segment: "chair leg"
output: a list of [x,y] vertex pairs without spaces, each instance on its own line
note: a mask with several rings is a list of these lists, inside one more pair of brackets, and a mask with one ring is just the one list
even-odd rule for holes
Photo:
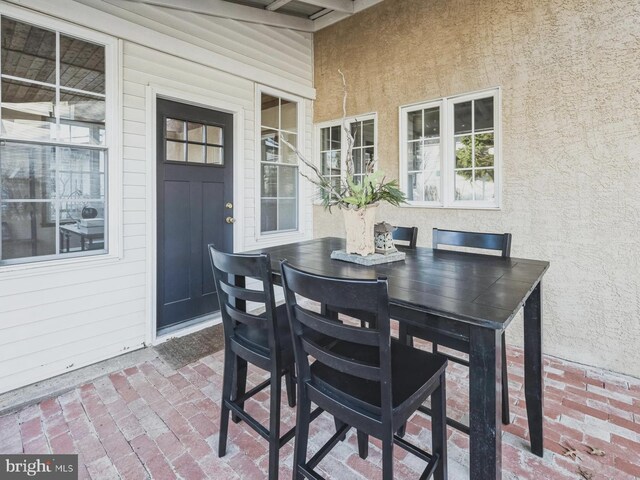
[[[235,365],[233,381],[234,382],[232,399],[236,399],[240,397],[246,393],[247,361],[235,355]],[[239,417],[232,413],[232,420],[234,423],[238,423],[242,420]],[[241,409],[244,407],[244,402],[237,403]]]
[[406,422],[398,429],[397,434],[398,436],[402,438],[405,436],[406,432]]
[[510,424],[509,394],[508,370],[507,365],[506,341],[505,337],[505,333],[503,331],[502,336],[502,372],[501,376],[502,386],[502,423],[506,425]]
[[307,398],[306,392],[298,383],[297,415],[296,413],[296,430],[293,463],[293,480],[302,480],[303,476],[298,469],[306,464],[309,430],[311,406],[311,401]]
[[[344,426],[344,422],[343,422],[336,417],[334,417],[334,421],[336,432],[341,428]],[[340,441],[344,441],[346,438],[346,432],[340,437]]]
[[269,457],[268,476],[269,480],[277,480],[278,476],[279,464],[280,430],[280,416],[281,394],[281,380],[280,371],[272,368],[271,377],[270,406],[269,449]]
[[398,337],[399,343],[407,345],[413,347],[413,337],[407,334],[407,329],[406,325],[402,322],[399,322]]
[[369,442],[368,435],[362,431],[358,430],[357,432],[357,436],[358,450],[360,458],[365,459],[368,457],[368,452]]
[[289,407],[294,408],[296,405],[296,382],[294,377],[293,368],[295,367],[291,367],[291,369],[285,375],[285,384],[287,395],[288,403]]
[[447,469],[447,444],[446,415],[446,379],[444,371],[440,377],[440,386],[435,390],[431,396],[432,422],[432,453],[439,455],[439,461],[434,473],[434,480],[445,480],[448,474]]
[[393,480],[393,450],[394,446],[393,433],[390,428],[382,440],[382,480]]
[[234,367],[236,363],[235,356],[229,349],[226,349],[224,357],[223,384],[222,393],[219,436],[218,455],[220,458],[226,454],[226,448],[228,432],[229,416],[230,411],[227,406],[227,402],[231,401],[231,396],[233,384]]

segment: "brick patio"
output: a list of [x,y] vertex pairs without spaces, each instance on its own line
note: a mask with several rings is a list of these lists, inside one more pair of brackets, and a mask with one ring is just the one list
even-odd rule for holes
[[[220,460],[216,453],[222,362],[222,351],[175,371],[158,358],[101,378],[60,396],[0,417],[0,453],[80,453],[81,478],[104,479],[138,479],[266,478],[268,444],[249,428],[231,423],[228,454]],[[509,362],[512,424],[504,428],[503,443],[504,479],[631,479],[640,477],[640,380],[549,358],[545,359],[545,441],[546,450],[544,460],[529,453],[523,389],[522,350],[509,347]],[[380,479],[381,454],[375,443],[366,462],[357,457],[355,433],[351,432],[346,442],[339,444],[318,468],[329,478]],[[467,408],[467,369],[451,363],[448,370],[448,407],[451,416],[464,419]],[[451,479],[468,478],[468,437],[449,429],[449,470]],[[422,462],[397,449],[395,471],[397,479],[415,478],[424,467]],[[407,429],[408,438],[430,448],[429,418],[415,415]],[[333,420],[324,414],[314,423],[311,434],[316,447],[333,433]],[[268,417],[268,393],[262,392],[246,408],[263,421]],[[291,478],[292,442],[281,449],[281,478]],[[283,424],[293,426],[296,412],[283,402]],[[255,384],[263,378],[259,371],[250,368],[248,383]],[[580,451],[577,461],[565,455],[563,445]],[[589,455],[587,445],[605,451],[605,456]]]

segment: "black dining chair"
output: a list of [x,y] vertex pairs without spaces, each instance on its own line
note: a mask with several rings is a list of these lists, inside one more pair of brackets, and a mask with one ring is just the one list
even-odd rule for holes
[[413,249],[416,248],[418,232],[418,227],[406,227],[396,226],[394,230],[392,231],[392,235],[394,242],[399,241],[404,242],[401,244]]
[[[269,480],[276,480],[278,475],[279,449],[295,435],[295,428],[280,436],[281,378],[284,374],[289,406],[295,407],[294,355],[285,304],[276,308],[269,257],[265,254],[257,255],[245,255],[222,253],[209,244],[209,250],[222,316],[225,343],[223,380],[218,455],[222,458],[226,453],[229,413],[233,413],[234,421],[242,420],[269,442]],[[270,409],[269,430],[244,410],[244,402],[266,387],[270,387]],[[270,378],[246,392],[247,362],[270,373]],[[264,306],[264,313],[257,315],[246,312],[246,302],[255,302]],[[257,288],[247,289],[244,282],[247,277],[257,280]]]
[[[422,478],[446,479],[447,475],[445,370],[448,361],[444,357],[404,345],[390,336],[389,302],[386,279],[368,280],[351,280],[321,276],[302,271],[288,264],[285,259],[281,265],[283,287],[292,331],[297,370],[298,399],[293,479],[322,479],[314,469],[351,427],[356,428],[360,454],[365,458],[369,435],[381,439],[383,480],[393,479],[393,448],[395,444],[427,462]],[[431,454],[395,434],[428,397],[431,397],[432,414],[432,450]],[[307,457],[312,402],[341,421],[342,427],[307,461]],[[327,314],[313,312],[298,301],[298,296],[340,308],[349,308],[358,318],[358,312],[376,316],[375,328],[344,324]],[[313,340],[316,335],[332,339],[322,345]],[[310,363],[309,355],[316,360]]]
[[[438,250],[441,245],[457,247],[465,247],[486,250],[499,251],[503,258],[510,258],[512,235],[508,233],[501,234],[444,230],[433,228],[433,249]],[[432,328],[427,321],[424,326],[419,326],[401,324],[399,330],[399,338],[401,342],[413,346],[413,336],[433,343],[433,352],[442,353],[437,350],[439,345],[469,354],[469,342],[462,342],[457,338],[445,336],[437,327],[436,322]],[[510,424],[508,380],[505,332],[502,333],[502,371],[501,375],[502,391],[502,423]],[[445,354],[450,360],[468,367],[468,361],[455,356]],[[468,433],[466,428],[455,422],[449,422],[455,427]],[[428,413],[429,409],[423,406],[422,411]]]

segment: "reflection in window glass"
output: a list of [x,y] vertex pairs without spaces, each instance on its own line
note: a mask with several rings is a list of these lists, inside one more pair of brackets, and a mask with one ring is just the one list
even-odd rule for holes
[[261,233],[268,233],[293,230],[298,229],[298,214],[297,210],[298,198],[298,159],[294,149],[298,144],[298,103],[262,93],[261,98],[260,137],[261,149],[261,203]]
[[420,203],[430,203],[440,206],[451,206],[458,202],[478,202],[480,206],[496,206],[496,146],[495,115],[498,90],[461,97],[444,98],[421,105],[402,107],[401,135],[405,143],[402,150],[402,167],[407,171],[403,175],[402,184],[409,201]]
[[431,107],[407,112],[407,164],[407,197],[410,201],[433,202],[439,202],[440,196],[440,107]]
[[[28,262],[87,252],[103,253],[107,251],[106,239],[107,197],[107,151],[105,46],[2,16],[0,20],[1,41],[0,84],[1,91],[0,160],[0,218],[1,222],[0,263]],[[35,144],[24,141],[36,141],[41,143]]]

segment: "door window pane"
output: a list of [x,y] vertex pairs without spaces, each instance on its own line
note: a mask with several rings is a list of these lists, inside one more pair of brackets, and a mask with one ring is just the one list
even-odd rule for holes
[[187,161],[190,163],[196,163],[201,164],[205,163],[205,146],[196,144],[188,143],[188,150]]
[[219,127],[215,126],[206,126],[206,142],[209,144],[219,145],[223,145],[223,129]]
[[220,165],[224,165],[223,148],[221,147],[217,147],[207,146],[206,161],[207,164]]
[[473,170],[463,170],[461,171],[455,171],[455,199],[457,200],[464,201],[473,200]]
[[424,136],[428,138],[431,137],[438,137],[440,134],[440,107],[437,107],[424,110]]
[[455,164],[456,168],[469,168],[473,167],[473,157],[472,136],[464,136],[460,137],[455,137]]
[[185,151],[185,144],[180,142],[166,141],[166,161],[178,161],[183,162],[186,160]]
[[168,118],[166,120],[165,132],[165,136],[167,139],[180,140],[185,140],[185,136],[186,122],[179,120]]
[[490,167],[494,165],[494,135],[490,132],[485,134],[479,134],[475,135],[475,167]]
[[188,125],[188,141],[193,142],[204,143],[205,139],[204,138],[204,132],[205,130],[203,125],[189,122]]
[[495,195],[494,169],[480,169],[475,171],[474,190],[474,199],[480,201],[490,201],[494,199]]

